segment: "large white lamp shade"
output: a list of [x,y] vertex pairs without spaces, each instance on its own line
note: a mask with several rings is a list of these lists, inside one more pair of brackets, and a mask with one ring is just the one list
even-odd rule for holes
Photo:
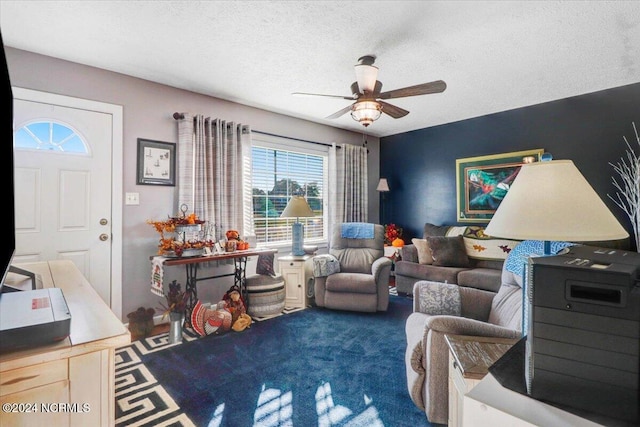
[[306,200],[303,196],[292,196],[281,215],[281,218],[296,218],[296,222],[292,224],[292,250],[291,254],[295,256],[303,256],[305,253],[303,248],[304,236],[304,228],[303,224],[299,222],[298,218],[303,217],[313,217],[314,214]]
[[552,160],[532,163],[523,165],[501,204],[499,206],[485,231],[490,236],[522,240],[583,242],[624,239],[629,235],[571,160]]

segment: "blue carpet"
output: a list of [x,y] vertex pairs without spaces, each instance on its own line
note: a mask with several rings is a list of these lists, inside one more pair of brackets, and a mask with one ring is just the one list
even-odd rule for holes
[[412,309],[412,299],[390,295],[389,310],[384,313],[360,313],[311,308],[253,324],[243,332],[231,332],[224,335],[206,337],[142,356],[142,362],[196,426],[260,427],[274,426],[366,426],[413,427],[430,425],[425,416],[411,401],[407,391],[404,360],[405,347],[404,324]]

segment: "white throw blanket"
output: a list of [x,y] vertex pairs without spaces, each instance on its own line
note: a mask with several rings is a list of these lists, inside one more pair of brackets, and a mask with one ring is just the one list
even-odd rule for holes
[[323,277],[328,276],[332,274],[340,272],[340,266],[339,262],[335,256],[328,254],[321,254],[323,255],[318,255],[313,258],[313,271],[314,277]]

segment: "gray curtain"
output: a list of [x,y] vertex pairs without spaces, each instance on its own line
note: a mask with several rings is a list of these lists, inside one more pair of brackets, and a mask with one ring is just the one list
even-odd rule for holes
[[329,161],[329,178],[335,180],[330,186],[329,198],[330,202],[330,224],[345,222],[368,222],[368,195],[367,190],[368,186],[367,173],[367,148],[348,144],[342,144],[338,147],[334,145],[330,150]]
[[189,207],[189,212],[195,212],[198,217],[208,222],[212,238],[217,241],[223,238],[226,231],[230,229],[236,230],[243,236],[253,230],[248,229],[251,209],[245,210],[243,204],[247,196],[243,183],[250,172],[245,166],[250,155],[251,135],[249,126],[203,116],[183,113],[184,118],[178,121],[179,140],[178,145],[178,207],[184,204]]

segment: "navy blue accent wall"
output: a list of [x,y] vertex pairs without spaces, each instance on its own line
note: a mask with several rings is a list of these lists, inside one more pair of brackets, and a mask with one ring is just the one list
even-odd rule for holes
[[553,154],[554,159],[571,159],[625,228],[632,234],[630,222],[626,214],[609,199],[607,194],[615,194],[611,176],[618,176],[608,162],[616,163],[624,156],[627,149],[623,136],[627,138],[633,149],[640,154],[632,124],[640,131],[640,83],[498,113],[382,138],[380,142],[380,177],[387,177],[391,191],[385,195],[384,216],[382,223],[395,223],[405,230],[405,242],[412,237],[422,236],[423,225],[428,222],[438,225],[463,224],[456,222],[456,184],[455,169],[456,159],[540,148]]

